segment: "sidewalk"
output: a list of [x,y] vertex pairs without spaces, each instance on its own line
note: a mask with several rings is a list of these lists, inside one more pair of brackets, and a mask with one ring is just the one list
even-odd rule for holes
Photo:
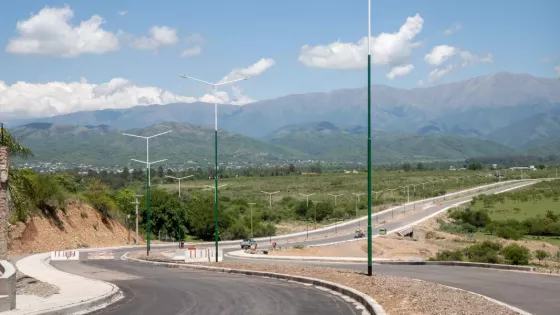
[[59,288],[59,293],[45,298],[29,295],[17,295],[16,304],[16,309],[2,313],[7,315],[40,314],[71,314],[99,308],[116,301],[123,297],[122,293],[118,287],[112,284],[75,275],[63,272],[50,265],[50,253],[34,254],[22,259],[16,263],[18,270],[23,273],[40,281],[51,284]]

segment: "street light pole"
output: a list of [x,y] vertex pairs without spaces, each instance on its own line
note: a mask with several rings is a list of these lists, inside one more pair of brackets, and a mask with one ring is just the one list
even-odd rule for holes
[[306,194],[301,193],[299,194],[306,197],[306,206],[308,209],[309,201],[309,197],[315,195],[315,193],[309,194],[306,195]]
[[219,240],[218,217],[218,113],[217,98],[218,86],[225,85],[249,79],[250,78],[246,77],[239,79],[222,82],[214,83],[209,82],[185,75],[181,75],[182,78],[189,79],[207,84],[208,85],[212,86],[213,92],[215,97],[214,104],[214,123],[215,127],[214,134],[214,160],[215,192],[215,252],[216,262],[218,262],[218,244]]
[[147,168],[146,203],[146,224],[147,236],[146,240],[147,248],[147,256],[149,256],[150,248],[150,240],[151,236],[150,235],[151,231],[150,212],[150,193],[151,185],[150,168],[151,164],[154,164],[168,160],[165,159],[153,162],[149,162],[149,140],[152,138],[169,133],[172,130],[168,130],[168,131],[154,135],[149,137],[123,133],[123,135],[128,136],[145,139],[146,141],[146,161],[137,160],[132,158],[131,160],[141,163],[145,163]]
[[181,198],[181,180],[192,177],[195,175],[190,175],[183,177],[180,178],[172,176],[166,175],[165,177],[173,179],[178,180],[178,196],[180,200]]
[[371,36],[371,0],[368,0],[368,38],[367,42],[368,48],[368,141],[367,143],[368,159],[367,163],[368,167],[368,179],[367,183],[368,205],[368,276],[372,276],[373,273],[372,268],[372,220],[371,216],[372,214],[372,156],[371,123],[371,46],[370,42]]
[[[351,193],[355,196],[356,196],[355,210],[356,214],[355,217],[358,218],[358,202],[359,204],[360,195],[362,195],[365,193]],[[358,221],[358,227],[362,226],[361,225],[360,221]]]
[[[271,208],[272,202],[272,195],[280,192],[279,191],[271,192],[260,191],[262,192],[262,193],[270,195],[269,196],[269,228],[271,225],[271,218],[272,206]],[[271,243],[271,236],[273,235],[269,235],[269,240]]]
[[250,224],[251,238],[255,237],[253,235],[253,205],[257,204],[255,203],[251,203],[253,202],[247,204],[250,205]]
[[329,195],[334,197],[335,204],[334,202],[334,204],[336,209],[337,203],[337,198],[341,196],[343,196],[343,194],[339,194],[337,195],[333,194],[329,194]]

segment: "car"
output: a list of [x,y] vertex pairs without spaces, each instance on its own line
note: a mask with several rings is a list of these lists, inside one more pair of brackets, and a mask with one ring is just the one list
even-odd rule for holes
[[253,239],[252,239],[247,238],[242,240],[240,245],[242,250],[243,248],[244,250],[249,249],[254,245],[255,250],[257,246],[257,242]]
[[354,238],[361,238],[365,237],[365,234],[362,229],[359,229],[355,230],[354,234]]

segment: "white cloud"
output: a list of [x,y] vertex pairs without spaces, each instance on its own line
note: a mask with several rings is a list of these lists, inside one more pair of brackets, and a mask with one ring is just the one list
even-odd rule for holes
[[121,16],[123,16],[127,14],[129,12],[127,11],[120,11],[117,13]]
[[132,41],[131,46],[134,48],[141,50],[154,50],[155,53],[157,53],[158,48],[165,45],[172,46],[178,43],[179,39],[177,35],[177,29],[166,26],[154,26],[149,29],[150,37],[143,36]]
[[180,56],[183,57],[193,56],[198,55],[202,52],[202,48],[199,46],[195,46],[195,47],[184,49],[186,50],[183,50]]
[[36,54],[49,55],[63,57],[76,57],[85,53],[100,54],[120,49],[119,48],[119,38],[114,34],[101,28],[104,21],[102,17],[98,15],[94,15],[87,20],[81,21],[79,25],[75,26],[70,23],[70,21],[74,15],[73,10],[68,6],[61,8],[52,8],[47,6],[41,10],[38,14],[32,15],[29,19],[18,21],[16,25],[17,37],[10,39],[5,49],[7,53],[22,54]]
[[[417,47],[422,43],[414,42],[415,37],[420,33],[423,27],[424,19],[418,14],[412,17],[408,17],[406,21],[397,32],[391,33],[382,33],[377,36],[372,36],[371,41],[372,63],[375,65],[389,65],[393,67],[402,66],[408,64],[413,48]],[[298,60],[307,67],[338,69],[361,69],[367,67],[367,35],[355,43],[347,43],[339,41],[326,45],[312,46],[308,45],[302,46]]]
[[181,56],[182,57],[186,57],[190,56],[199,55],[202,51],[202,44],[204,43],[204,39],[199,33],[195,33],[185,38],[185,42],[187,46],[187,48],[182,51]]
[[[232,97],[225,91],[219,91],[216,98],[213,94],[206,94],[201,97],[192,97],[175,94],[158,87],[135,85],[132,81],[122,78],[115,78],[106,83],[96,84],[89,83],[84,77],[79,81],[38,83],[18,82],[8,86],[4,81],[0,81],[0,116],[5,115],[10,117],[49,116],[85,110],[95,110],[107,108],[127,108],[138,105],[166,104],[180,102],[190,103],[198,101],[212,103],[216,101],[222,104],[244,105],[256,101],[244,94],[242,89],[237,86],[231,86]],[[236,68],[224,78],[249,75],[254,76],[260,75],[274,64],[274,60],[264,58],[246,68]]]
[[254,77],[258,76],[267,70],[271,67],[275,65],[275,60],[268,58],[261,58],[260,60],[248,67],[244,68],[235,68],[227,75],[219,81],[222,82],[240,79],[246,77]]
[[437,68],[431,71],[428,76],[428,82],[433,83],[438,81],[444,76],[448,74],[453,70],[454,70],[454,66],[453,65],[449,65],[443,68]]
[[[431,52],[425,55],[424,59],[429,64],[438,67],[430,72],[428,76],[428,82],[433,83],[438,81],[443,77],[453,71],[464,68],[476,63],[489,63],[493,62],[493,55],[489,53],[485,56],[481,56],[460,48],[447,45],[438,45],[433,48]],[[441,67],[446,62],[453,62],[447,66]]]
[[443,34],[448,36],[452,34],[456,31],[459,31],[462,27],[463,26],[459,23],[455,23],[455,24],[445,30],[444,30]]
[[451,57],[458,53],[460,50],[455,47],[450,46],[446,45],[438,45],[433,48],[431,52],[425,55],[425,61],[432,65],[438,66]]
[[555,67],[554,68],[554,69],[558,76],[560,76],[560,65]]
[[198,100],[197,98],[178,95],[157,87],[141,87],[126,79],[120,78],[115,78],[106,83],[100,84],[90,84],[84,78],[79,82],[59,82],[37,83],[17,82],[11,86],[0,80],[0,113],[20,112],[26,116],[48,116],[84,110],[94,110],[106,108],[126,108],[137,105],[164,104],[178,102],[193,102]]
[[408,75],[415,67],[411,64],[401,66],[393,67],[390,72],[385,76],[391,80],[392,80],[396,77],[399,77]]

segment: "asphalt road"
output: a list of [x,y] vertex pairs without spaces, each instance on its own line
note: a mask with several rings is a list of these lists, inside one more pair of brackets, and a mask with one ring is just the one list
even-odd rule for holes
[[279,280],[211,272],[159,267],[117,260],[98,261],[64,262],[52,262],[53,266],[63,271],[113,283],[125,293],[125,299],[91,314],[122,315],[135,314],[164,315],[169,314],[210,315],[224,315],[243,314],[266,315],[280,314],[284,315],[311,314],[337,315],[342,314],[362,314],[362,310],[352,303],[335,294],[310,286]]

